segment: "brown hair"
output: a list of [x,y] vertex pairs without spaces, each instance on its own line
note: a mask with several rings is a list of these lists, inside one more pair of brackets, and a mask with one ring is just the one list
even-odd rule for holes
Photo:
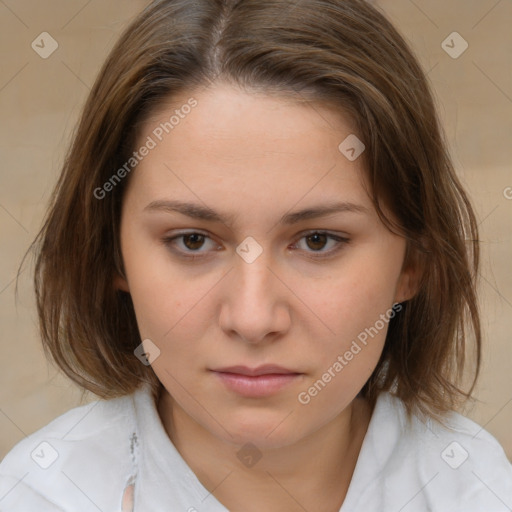
[[[350,115],[366,148],[363,156],[372,198],[383,223],[408,239],[405,265],[417,263],[424,269],[418,292],[391,321],[381,360],[361,392],[373,402],[382,390],[392,390],[405,404],[409,413],[415,410],[437,417],[471,396],[480,367],[481,334],[475,287],[479,256],[476,218],[450,161],[427,80],[411,50],[390,22],[365,0],[195,0],[162,0],[151,3],[125,30],[105,62],[90,93],[56,187],[44,225],[34,242],[38,249],[34,282],[44,350],[71,379],[104,399],[130,393],[146,381],[158,389],[159,383],[153,371],[134,356],[134,350],[141,342],[130,295],[113,287],[114,274],[124,275],[119,239],[121,202],[128,178],[120,182],[100,200],[95,193],[132,155],[140,128],[149,115],[175,94],[222,80],[243,88],[287,95],[333,106]],[[467,354],[468,326],[474,336],[476,352],[474,376],[469,393],[460,388]],[[394,225],[381,211],[384,203],[399,221]]]

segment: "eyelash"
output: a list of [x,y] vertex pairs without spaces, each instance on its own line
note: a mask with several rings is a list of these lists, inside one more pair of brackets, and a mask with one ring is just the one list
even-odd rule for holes
[[[194,254],[200,251],[188,251],[176,250],[173,246],[175,240],[182,239],[186,236],[195,235],[199,235],[207,239],[212,239],[207,234],[197,231],[190,231],[192,232],[181,233],[173,236],[169,236],[162,238],[162,242],[173,252],[178,254],[181,257],[190,260],[196,260],[200,258],[204,258],[204,253]],[[350,242],[350,238],[335,235],[325,231],[313,230],[303,234],[298,241],[313,235],[324,235],[328,238],[337,242],[337,246],[333,249],[324,252],[318,251],[312,251],[313,257],[315,259],[324,259],[333,255],[342,249],[342,246]],[[295,245],[299,242],[295,242]]]

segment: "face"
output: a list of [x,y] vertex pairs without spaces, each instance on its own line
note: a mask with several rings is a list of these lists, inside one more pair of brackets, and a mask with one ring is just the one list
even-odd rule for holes
[[[362,159],[350,160],[337,147],[353,130],[347,118],[335,111],[274,96],[245,93],[226,85],[219,85],[175,97],[145,124],[137,148],[145,144],[150,148],[132,172],[123,203],[121,226],[121,245],[127,280],[118,278],[117,285],[131,294],[142,339],[150,354],[156,345],[160,353],[151,366],[172,398],[174,411],[227,442],[242,444],[250,441],[260,447],[286,446],[303,438],[344,414],[374,369],[382,351],[393,304],[406,299],[411,295],[411,276],[403,268],[406,240],[390,232],[379,219],[366,192]],[[172,128],[161,129],[174,116]]]

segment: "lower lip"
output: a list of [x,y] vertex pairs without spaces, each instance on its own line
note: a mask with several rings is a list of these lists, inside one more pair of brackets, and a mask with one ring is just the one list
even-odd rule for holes
[[273,395],[297,379],[302,374],[269,374],[257,376],[250,376],[238,374],[222,372],[214,372],[229,389],[243,396],[250,397],[263,397]]

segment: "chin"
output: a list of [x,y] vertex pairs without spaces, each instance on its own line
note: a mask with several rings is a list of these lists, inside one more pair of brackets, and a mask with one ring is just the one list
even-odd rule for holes
[[253,411],[249,414],[245,413],[243,418],[237,418],[233,415],[225,425],[228,434],[222,429],[218,432],[222,439],[239,447],[249,443],[263,450],[284,447],[297,441],[300,437],[296,423],[292,425],[288,420],[291,416],[287,417],[289,413],[282,413],[264,414],[263,412]]

